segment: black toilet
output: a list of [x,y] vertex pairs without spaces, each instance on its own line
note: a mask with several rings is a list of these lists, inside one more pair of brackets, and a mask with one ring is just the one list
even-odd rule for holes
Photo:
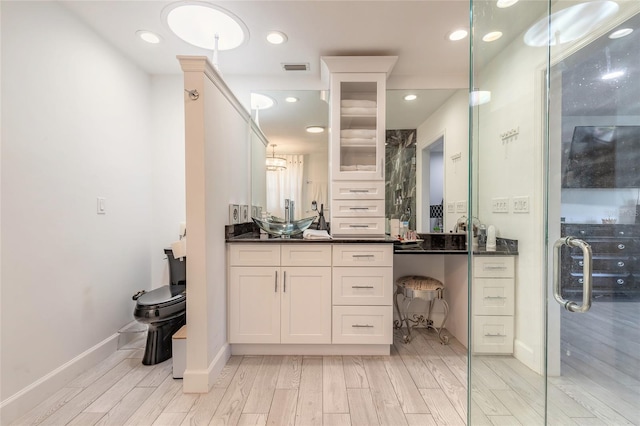
[[138,322],[148,324],[148,333],[145,351],[142,361],[143,365],[153,365],[164,361],[172,357],[172,337],[186,322],[186,257],[181,261],[174,258],[172,249],[164,249],[169,263],[170,284],[148,292],[140,292],[132,297],[137,302],[134,311],[134,317]]

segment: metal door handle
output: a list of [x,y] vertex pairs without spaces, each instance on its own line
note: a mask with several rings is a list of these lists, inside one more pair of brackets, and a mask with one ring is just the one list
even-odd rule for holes
[[368,286],[368,285],[366,286],[356,285],[351,287],[354,289],[371,289],[375,287],[373,286]]
[[276,269],[275,274],[275,283],[274,292],[276,292],[277,294],[278,282],[278,272]]
[[283,292],[286,293],[286,271],[284,271],[283,282]]
[[372,328],[375,326],[367,324],[363,325],[359,324],[355,324],[351,326],[354,328]]
[[[555,300],[569,311],[581,313],[587,312],[591,308],[592,285],[592,252],[591,247],[588,243],[574,237],[569,236],[558,239],[554,244],[553,249],[553,288]],[[579,247],[583,253],[583,298],[582,305],[579,305],[575,302],[564,299],[561,295],[560,282],[560,250],[563,245],[571,247]]]

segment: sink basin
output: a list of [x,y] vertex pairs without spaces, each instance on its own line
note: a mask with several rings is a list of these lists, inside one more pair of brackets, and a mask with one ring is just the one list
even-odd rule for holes
[[279,236],[282,238],[289,238],[290,236],[300,234],[309,227],[316,218],[315,216],[294,221],[287,223],[282,219],[273,216],[266,220],[265,220],[252,217],[252,220],[264,231],[271,235]]

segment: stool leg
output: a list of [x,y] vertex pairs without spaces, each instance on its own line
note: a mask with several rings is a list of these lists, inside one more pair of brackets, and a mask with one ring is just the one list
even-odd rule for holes
[[398,295],[402,294],[404,298],[404,294],[397,290],[394,294],[394,303],[399,320],[394,323],[394,328],[402,330],[403,322],[407,330],[407,334],[403,336],[403,342],[406,343],[410,342],[411,338],[411,331],[409,325],[408,318],[405,314],[404,318],[400,310],[398,302]]
[[443,289],[438,290],[438,295],[437,299],[443,304],[444,308],[444,317],[439,329],[437,329],[439,338],[442,344],[448,344],[448,336],[443,336],[442,331],[445,326],[448,317],[449,311],[449,307],[446,301],[443,296]]

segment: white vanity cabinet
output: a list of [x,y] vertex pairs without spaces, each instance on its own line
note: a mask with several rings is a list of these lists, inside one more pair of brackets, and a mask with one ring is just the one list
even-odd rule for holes
[[331,234],[337,236],[385,236],[384,190],[385,168],[385,152],[386,80],[398,57],[322,57],[324,71],[328,72],[330,85],[330,145],[329,150],[330,164]]
[[515,260],[513,256],[489,255],[491,256],[474,256],[473,263],[472,312],[472,343],[473,352],[477,354],[512,354],[514,346],[514,317],[515,295]]
[[391,344],[393,339],[392,328],[393,272],[393,246],[389,244],[346,244],[333,246],[333,343],[340,344]]
[[331,343],[331,246],[327,244],[229,244],[229,343]]

